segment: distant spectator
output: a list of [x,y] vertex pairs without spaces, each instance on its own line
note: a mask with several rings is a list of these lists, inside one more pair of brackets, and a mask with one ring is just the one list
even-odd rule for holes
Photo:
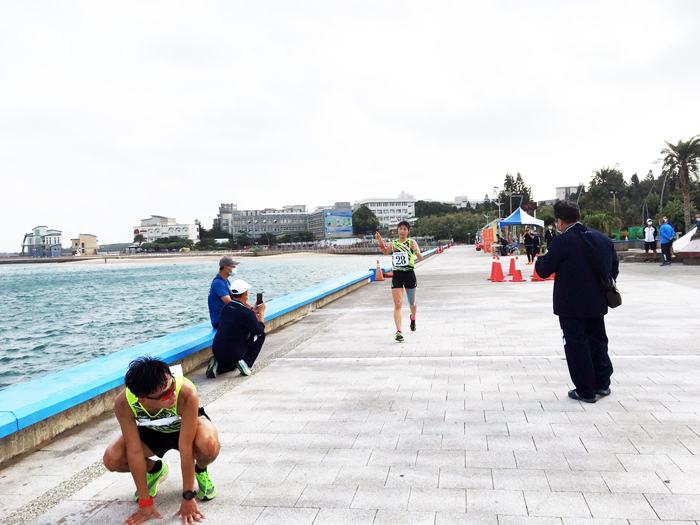
[[539,255],[541,246],[541,241],[539,236],[537,230],[533,228],[532,234],[533,238],[533,246],[534,256],[535,256]]
[[664,257],[664,262],[660,266],[671,266],[671,248],[673,240],[675,237],[675,233],[671,225],[664,219],[660,219],[659,222],[660,226],[659,233],[659,240],[662,253]]
[[236,274],[237,270],[236,266],[240,264],[229,257],[225,256],[219,260],[220,270],[211,283],[208,299],[208,304],[211,323],[214,328],[218,328],[220,313],[225,304],[231,301],[231,284],[228,280],[229,277]]
[[231,285],[232,299],[222,308],[218,329],[213,341],[212,347],[213,355],[210,359],[206,372],[207,377],[214,378],[219,374],[228,372],[237,368],[241,374],[247,376],[252,375],[250,370],[261,351],[265,338],[264,312],[266,307],[264,303],[251,307],[247,303],[251,285],[242,280],[235,280]]
[[549,250],[549,247],[552,240],[557,234],[552,225],[549,225],[547,230],[545,233],[544,238],[546,245],[546,250]]
[[645,247],[645,262],[649,262],[649,251],[652,250],[654,259],[653,257],[654,263],[658,261],[657,255],[656,242],[657,231],[653,224],[652,219],[650,218],[646,220],[647,224],[643,231],[644,235]]
[[523,242],[524,242],[528,260],[527,265],[533,264],[534,260],[534,238],[530,231],[529,227],[526,227],[525,232],[523,236]]
[[675,231],[676,233],[675,227],[673,221],[668,220],[667,216],[663,216],[663,220],[669,224],[674,233],[674,238],[672,239],[671,240],[671,244],[670,248],[671,258],[675,258],[676,256],[674,252],[673,242],[674,243],[675,242]]

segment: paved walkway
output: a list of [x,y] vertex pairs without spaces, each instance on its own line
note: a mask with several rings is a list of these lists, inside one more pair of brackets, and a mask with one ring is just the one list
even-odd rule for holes
[[[219,432],[223,450],[210,470],[220,493],[215,500],[201,504],[207,524],[310,525],[340,524],[603,525],[700,524],[700,358],[697,354],[697,314],[700,303],[700,267],[623,264],[619,283],[625,304],[606,318],[615,373],[610,396],[591,406],[567,399],[569,380],[557,320],[551,312],[551,282],[487,283],[491,259],[469,247],[456,247],[418,266],[418,332],[410,332],[405,319],[405,343],[393,342],[392,306],[388,282],[371,284],[268,337],[265,359],[246,380],[233,373],[208,381],[200,373],[192,374]],[[0,469],[0,523],[71,524],[119,524],[135,509],[130,475],[106,473],[99,463],[104,447],[118,434],[117,422],[107,414]],[[168,453],[174,473],[160,488],[156,504],[165,517],[160,523],[182,523],[174,515],[180,504],[179,455]],[[528,280],[532,267],[522,266]]]

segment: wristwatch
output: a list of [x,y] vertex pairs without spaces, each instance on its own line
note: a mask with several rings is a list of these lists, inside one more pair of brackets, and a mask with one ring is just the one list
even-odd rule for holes
[[183,499],[188,500],[188,501],[194,499],[196,495],[196,492],[192,490],[188,490],[190,491],[184,491],[182,494]]

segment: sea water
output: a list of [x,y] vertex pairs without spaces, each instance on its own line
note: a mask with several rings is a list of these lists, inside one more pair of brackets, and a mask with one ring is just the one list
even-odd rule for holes
[[[138,262],[99,264],[52,263],[17,265],[0,265],[0,388],[4,388],[175,332],[209,319],[207,301],[210,284],[218,269],[218,261],[174,261],[165,259],[157,262]],[[367,270],[376,266],[377,256],[338,256],[274,257],[243,258],[237,274],[229,279],[243,279],[252,285],[250,296],[253,302],[256,293],[263,292],[266,301],[354,271]]]

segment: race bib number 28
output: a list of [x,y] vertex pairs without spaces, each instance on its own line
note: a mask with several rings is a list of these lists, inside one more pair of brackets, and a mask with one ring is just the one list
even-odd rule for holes
[[403,267],[409,265],[409,256],[407,252],[393,252],[393,265],[396,267]]

